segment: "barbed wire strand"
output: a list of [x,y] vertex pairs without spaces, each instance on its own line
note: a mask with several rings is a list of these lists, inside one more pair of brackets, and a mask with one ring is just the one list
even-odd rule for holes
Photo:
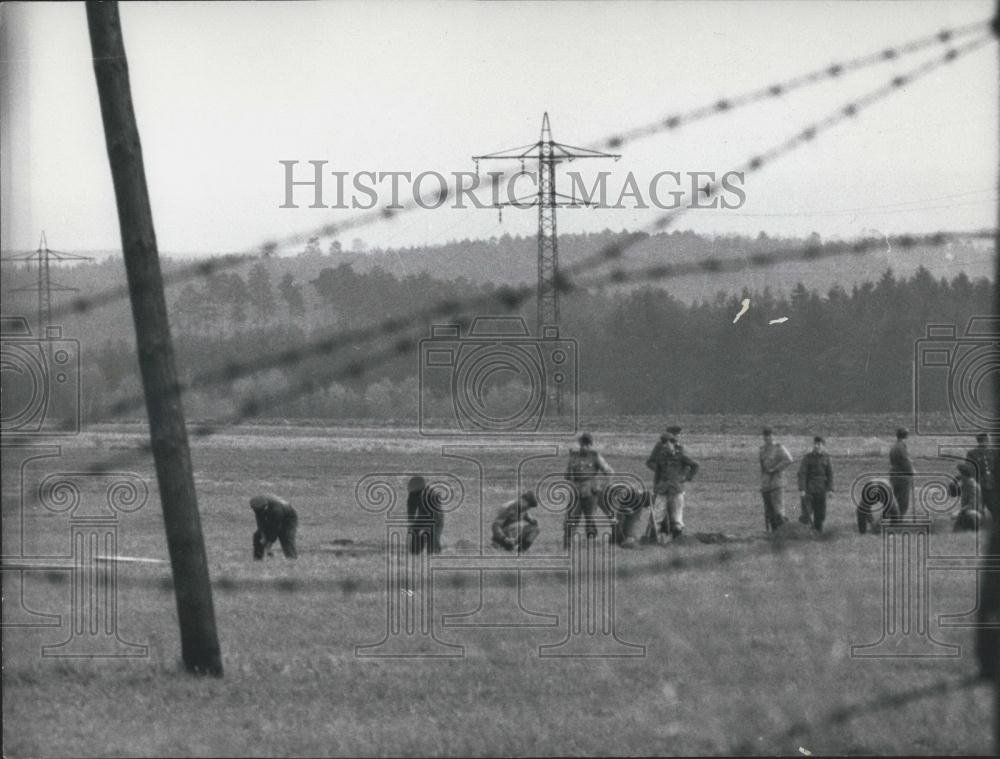
[[[813,142],[817,137],[843,122],[857,117],[860,113],[922,78],[995,40],[993,34],[986,34],[962,45],[948,49],[943,55],[929,59],[899,75],[893,77],[885,84],[849,101],[823,118],[808,125],[784,141],[756,154],[732,171],[752,174],[805,145]],[[605,261],[612,261],[622,256],[625,251],[618,246],[612,245],[588,258],[584,258],[568,269],[569,276],[600,266],[602,257]],[[642,230],[648,233],[664,231],[691,209],[691,204],[667,211]],[[703,203],[714,202],[722,188],[720,182],[711,182],[702,187]]]
[[[708,553],[690,554],[670,553],[679,550],[676,546],[641,548],[638,553],[662,552],[664,561],[655,564],[615,566],[615,577],[622,581],[692,570],[699,570],[770,555],[782,559],[793,546],[832,542],[860,537],[852,534],[832,530],[806,537],[784,537],[780,532],[761,536],[735,539],[723,544],[719,550]],[[213,588],[223,592],[324,592],[339,591],[347,595],[380,593],[386,590],[386,580],[354,577],[334,579],[326,577],[231,577],[223,575],[212,578]],[[568,554],[531,554],[509,557],[510,566],[502,569],[489,568],[480,569],[473,564],[478,555],[451,553],[444,556],[462,556],[471,562],[468,568],[447,567],[436,570],[455,573],[456,577],[442,583],[446,587],[461,589],[480,585],[479,577],[469,578],[470,573],[482,571],[491,579],[489,584],[504,586],[511,583],[510,573],[535,572],[530,567],[533,558],[568,558]],[[119,574],[118,587],[144,587],[172,591],[172,579],[170,575],[138,577]],[[344,550],[299,551],[300,556],[334,554],[356,557],[385,555],[386,545],[378,544],[356,552],[345,546]],[[75,571],[68,565],[37,572],[49,582],[58,584],[65,581],[65,573]],[[555,577],[546,569],[537,572],[538,584],[561,584],[566,580]],[[5,562],[13,569],[18,568],[16,556]],[[487,552],[481,555],[493,559],[504,554]],[[698,540],[689,536],[688,541]]]
[[[697,571],[768,556],[784,561],[794,548],[852,540],[871,539],[843,527],[810,534],[776,532],[737,537],[705,532],[702,540],[696,534],[684,536],[685,546],[652,546],[632,551],[616,548],[620,555],[658,553],[664,560],[642,565],[615,564],[616,580],[632,580],[685,571]],[[467,575],[474,572],[484,572],[496,586],[510,584],[509,573],[536,572],[539,584],[560,584],[566,581],[552,576],[550,568],[540,569],[531,567],[534,559],[568,559],[568,553],[532,553],[518,556],[488,550],[479,554],[448,552],[444,554],[445,559],[459,557],[469,562],[468,567],[444,566],[433,570],[457,574],[456,578],[443,583],[444,587],[461,588],[479,586],[480,578],[470,579]],[[339,591],[345,594],[370,594],[382,592],[387,587],[385,578],[374,580],[367,573],[364,578],[350,577],[335,579],[327,577],[231,577],[223,574],[212,579],[212,586],[223,592],[322,592]],[[351,558],[384,556],[387,546],[382,543],[305,550],[299,546],[299,557],[332,554]],[[35,562],[22,566],[18,564],[19,557],[7,557],[0,567],[11,571],[26,568],[39,572],[47,581],[58,584],[65,581],[65,573],[75,571],[72,565],[54,562],[48,566]],[[119,576],[120,587],[148,587],[171,591],[172,578],[168,573],[158,577]],[[997,571],[1000,567],[1000,557],[981,555],[976,569],[971,567],[966,571]],[[498,559],[506,556],[509,566],[499,568],[494,564],[477,568],[474,562],[477,558]],[[718,550],[700,553],[688,553],[689,548],[719,546]]]
[[851,704],[844,704],[830,711],[817,722],[797,721],[777,737],[781,740],[790,740],[809,733],[816,725],[829,726],[841,725],[857,717],[870,715],[880,710],[897,709],[919,700],[943,695],[980,686],[990,685],[990,681],[976,673],[955,678],[942,678],[930,684],[916,686],[905,690],[884,693],[872,699]]
[[845,74],[855,72],[879,64],[895,61],[902,57],[939,44],[947,44],[956,39],[978,31],[989,29],[992,21],[988,19],[949,29],[902,44],[840,62],[834,62],[822,68],[735,96],[726,98],[682,112],[670,114],[647,124],[608,138],[600,144],[607,148],[616,149],[630,142],[689,125],[723,113],[728,113],[758,102],[776,99],[809,85],[824,81],[838,79]]

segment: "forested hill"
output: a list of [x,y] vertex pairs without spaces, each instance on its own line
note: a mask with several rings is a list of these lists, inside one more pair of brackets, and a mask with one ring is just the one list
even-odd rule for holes
[[[892,411],[912,409],[913,360],[929,325],[952,324],[961,336],[970,317],[990,313],[993,288],[984,271],[991,256],[989,249],[954,245],[931,251],[908,250],[905,259],[933,256],[937,265],[874,270],[876,256],[863,265],[857,256],[769,269],[768,287],[756,286],[753,271],[742,272],[728,289],[718,279],[695,303],[678,298],[674,281],[667,290],[649,287],[576,289],[562,299],[562,335],[578,344],[581,412],[641,414]],[[248,361],[272,368],[251,377],[214,383],[185,396],[192,417],[224,419],[257,395],[289,399],[260,405],[264,416],[328,418],[413,419],[420,386],[418,345],[395,334],[323,352],[309,349],[344,331],[370,327],[396,316],[410,338],[428,337],[429,322],[447,318],[415,320],[411,314],[439,303],[477,300],[497,286],[473,270],[397,275],[373,265],[387,254],[355,255],[349,264],[343,251],[324,252],[314,243],[303,255],[246,261],[179,279],[180,262],[166,263],[171,325],[184,382],[206,372],[226,377],[223,366]],[[80,314],[68,311],[54,320],[68,338],[80,340],[83,408],[87,418],[105,419],[115,402],[136,396],[139,384],[127,290],[118,299]],[[55,270],[52,279],[89,297],[124,283],[121,260],[108,260]],[[36,273],[7,263],[3,270],[3,313],[36,319],[35,293],[13,291],[31,284]],[[676,244],[685,256],[720,255],[720,242],[681,234],[640,241],[633,250],[648,262],[656,245]],[[501,250],[534,260],[530,238],[468,243],[466,259],[483,255],[500,268]],[[519,378],[508,377],[510,383],[486,389],[483,396],[516,406]],[[402,344],[403,351],[359,374],[345,374],[345,367],[380,356]],[[949,388],[937,388],[920,405],[937,412],[949,408]],[[989,338],[977,337],[944,346],[953,359]],[[795,249],[804,241],[759,241],[757,251]],[[445,394],[429,398],[437,415],[454,413]],[[603,238],[598,234],[568,260],[596,251]],[[533,329],[534,302],[530,299],[519,310]],[[951,271],[963,260],[976,262],[979,272]],[[749,311],[734,323],[743,298],[751,299]],[[743,241],[738,255],[755,255],[750,242]],[[56,292],[55,305],[69,303],[70,296]],[[277,355],[295,359],[274,364]]]
[[[675,298],[688,303],[715,298],[719,292],[738,293],[745,288],[761,291],[766,287],[776,294],[788,294],[799,283],[824,293],[836,284],[848,290],[861,282],[877,280],[886,269],[892,269],[898,276],[909,277],[922,267],[936,277],[952,278],[963,271],[972,279],[984,276],[992,278],[992,242],[985,240],[930,248],[894,249],[888,244],[861,257],[852,256],[785,264],[780,267],[721,274],[701,274],[682,277],[662,284]],[[462,277],[475,283],[532,284],[536,279],[537,238],[505,235],[484,240],[460,240],[437,246],[356,252],[333,250],[334,259],[348,261],[359,272],[378,267],[397,276],[426,272],[436,277],[451,278]],[[755,238],[733,236],[707,237],[687,231],[653,234],[603,231],[591,234],[559,234],[560,264],[566,268],[614,243],[628,239],[629,246],[621,266],[628,268],[704,260],[708,258],[745,259],[763,253],[793,251],[822,241],[817,234],[809,238],[771,238],[763,232]]]
[[[310,241],[298,254],[269,260],[267,266],[276,281],[288,273],[299,283],[313,280],[323,268],[349,264],[357,274],[381,270],[399,279],[425,276],[438,280],[464,280],[474,285],[533,284],[536,278],[537,238],[505,235],[481,240],[453,240],[441,245],[370,250],[360,238],[345,243]],[[861,256],[842,256],[735,272],[689,275],[658,284],[684,303],[715,299],[720,292],[729,295],[747,289],[788,295],[799,282],[808,289],[825,292],[837,284],[847,290],[866,281],[876,281],[887,268],[905,279],[922,267],[936,277],[950,280],[963,271],[969,278],[992,277],[992,243],[988,240],[953,242],[937,247],[894,248],[888,243]],[[628,241],[628,251],[621,263],[624,268],[699,261],[709,258],[744,260],[762,253],[793,251],[824,242],[816,234],[808,238],[772,238],[762,232],[754,238],[736,236],[714,237],[683,231],[655,234],[604,231],[590,234],[560,234],[559,241],[560,264],[565,268],[617,242]],[[115,282],[125,282],[119,253],[98,252],[103,263],[69,269],[64,279],[84,292]],[[164,267],[167,272],[191,260],[163,253]]]

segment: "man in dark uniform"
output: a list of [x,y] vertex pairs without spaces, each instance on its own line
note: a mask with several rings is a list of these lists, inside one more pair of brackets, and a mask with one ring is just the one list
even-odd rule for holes
[[257,529],[253,534],[253,556],[255,560],[262,560],[266,554],[272,556],[271,548],[276,541],[280,541],[281,547],[285,557],[291,559],[297,558],[296,542],[297,514],[294,508],[286,501],[275,495],[259,495],[250,499],[250,504],[255,516]]
[[966,459],[971,463],[975,471],[975,477],[980,489],[983,503],[992,515],[994,520],[1000,518],[1000,481],[998,481],[998,451],[993,448],[988,434],[980,433],[976,435],[977,446],[969,450],[966,455]]
[[538,506],[537,499],[532,491],[527,491],[519,497],[503,505],[499,510],[492,524],[492,546],[509,551],[526,552],[539,534],[539,528],[537,520],[530,514],[530,510]]
[[833,473],[829,455],[824,450],[825,440],[820,436],[815,436],[813,449],[803,457],[798,473],[798,482],[804,515],[809,517],[813,527],[817,532],[821,532],[826,518],[827,502],[833,491]]
[[[663,454],[663,450],[670,438],[674,440],[674,450],[683,454],[684,448],[678,439],[683,429],[677,425],[669,425],[659,438],[650,455],[648,461],[659,460]],[[658,526],[652,515],[652,504],[650,510],[650,517],[644,534],[639,541],[644,544],[658,544]],[[649,499],[653,501],[653,495]],[[667,528],[663,527],[665,533]]]
[[909,433],[907,429],[900,427],[896,433],[897,442],[892,446],[889,453],[890,469],[890,482],[898,509],[899,517],[904,517],[909,508],[914,472],[914,468],[908,453],[906,440]]
[[661,440],[654,448],[645,464],[654,472],[654,497],[650,517],[653,529],[659,529],[658,543],[664,541],[667,531],[675,539],[681,536],[684,528],[683,518],[685,489],[686,483],[691,481],[697,473],[700,465],[679,449],[676,438],[672,433],[668,433],[665,440]]
[[595,495],[601,490],[596,478],[601,474],[613,474],[613,471],[598,451],[593,448],[593,437],[588,433],[583,433],[578,438],[579,448],[570,450],[569,460],[565,478],[574,485],[575,493],[574,501],[567,513],[564,528],[564,547],[568,549],[574,527],[573,521],[583,515],[586,525],[586,534],[593,537],[597,532],[594,516],[596,505]]
[[444,516],[440,495],[435,488],[427,486],[425,479],[421,476],[412,476],[408,483],[407,514],[410,524],[408,529],[409,537],[409,549],[411,553],[420,553],[425,550],[434,553],[440,553],[442,549],[441,542],[444,524]]

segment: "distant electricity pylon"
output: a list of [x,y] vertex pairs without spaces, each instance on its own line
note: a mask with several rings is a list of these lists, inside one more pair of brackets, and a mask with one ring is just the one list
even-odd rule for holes
[[37,280],[35,285],[11,289],[10,292],[37,292],[38,324],[39,334],[44,335],[45,327],[51,325],[52,316],[51,301],[53,291],[60,292],[76,292],[77,288],[65,286],[51,280],[50,271],[50,263],[53,259],[58,262],[68,261],[95,260],[91,257],[50,250],[47,245],[46,232],[42,231],[38,249],[30,253],[2,258],[3,261],[24,262],[35,262],[37,266]]
[[538,159],[538,191],[534,199],[528,196],[493,204],[500,209],[512,205],[522,209],[537,204],[539,210],[538,229],[537,336],[541,337],[545,326],[558,326],[560,320],[559,303],[559,280],[556,208],[560,206],[595,205],[587,200],[579,200],[556,191],[556,165],[561,162],[585,158],[620,158],[620,155],[557,143],[552,138],[547,111],[543,116],[540,139],[534,144],[474,157],[477,168],[480,160],[521,160],[521,173],[525,173],[524,164],[527,159]]

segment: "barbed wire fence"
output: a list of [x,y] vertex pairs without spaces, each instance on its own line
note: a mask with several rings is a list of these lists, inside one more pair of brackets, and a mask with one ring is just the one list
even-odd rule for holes
[[[516,310],[534,296],[534,287],[503,287],[493,293],[473,298],[441,301],[426,308],[361,329],[332,332],[301,347],[276,351],[247,362],[232,363],[196,374],[190,383],[172,389],[178,397],[186,391],[231,383],[261,371],[293,366],[313,356],[332,357],[345,349],[384,339],[393,343],[358,360],[351,360],[280,392],[260,395],[242,403],[237,413],[219,423],[196,425],[192,433],[201,439],[258,415],[261,410],[313,392],[321,383],[356,377],[414,350],[423,321],[438,318],[464,324],[485,309]],[[961,26],[830,66],[611,135],[597,144],[612,148],[724,114],[878,64],[887,63],[937,45],[948,46],[944,53],[891,78],[886,84],[850,101],[778,144],[754,154],[734,170],[754,174],[915,81],[992,42],[996,34],[995,20]],[[996,239],[997,230],[988,230],[870,238],[763,252],[740,259],[710,258],[695,262],[660,264],[628,270],[621,263],[639,237],[617,242],[566,269],[557,287],[567,293],[600,286],[662,281],[695,273],[712,275],[840,256],[864,256],[890,243],[903,249],[943,245],[957,240]],[[164,279],[166,286],[205,277],[276,254],[278,250],[317,237],[328,237],[390,219],[422,207],[415,199],[402,210],[384,209],[266,242],[252,252],[208,260],[176,270]],[[269,579],[220,577],[212,585],[221,593],[254,591],[376,593],[385,590],[384,583],[351,578],[312,580],[301,578]],[[622,579],[717,566],[761,555],[782,555],[788,543],[771,540],[747,547],[726,546],[714,554],[699,556],[675,556],[662,564],[618,569]],[[825,720],[839,725],[874,708],[897,708],[916,699],[933,697],[982,684],[981,677],[951,678],[879,698],[877,702],[834,707]],[[130,296],[129,288],[122,287],[83,297],[55,310],[53,315],[84,314]],[[113,457],[94,465],[94,472],[127,466],[151,450],[148,444],[117,459]],[[644,229],[655,234],[673,226],[687,209],[680,208],[661,215]],[[114,403],[103,417],[116,418],[142,408],[143,399],[135,397]],[[172,581],[125,578],[128,582],[171,591]],[[796,723],[783,734],[789,739],[809,731],[809,724]],[[721,188],[713,183],[703,188],[704,201],[712,200]],[[957,40],[991,27],[993,31],[959,45]],[[53,582],[65,581],[64,573],[55,571],[47,577]],[[465,581],[459,573],[453,587],[464,587]],[[498,583],[511,583],[512,577],[500,574]],[[601,275],[600,268],[613,267]]]

